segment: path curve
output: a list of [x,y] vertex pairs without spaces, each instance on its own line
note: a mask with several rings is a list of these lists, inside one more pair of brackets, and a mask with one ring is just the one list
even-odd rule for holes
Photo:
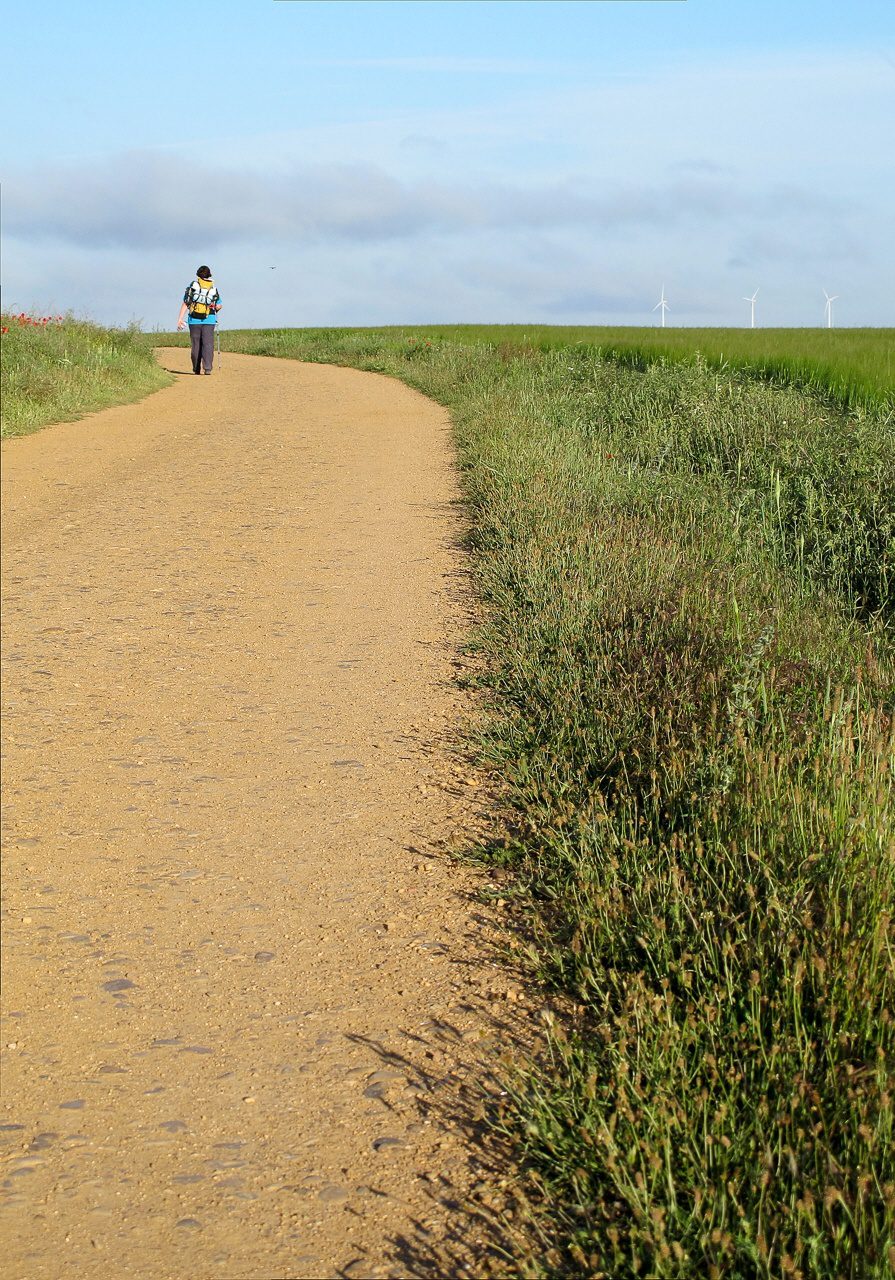
[[466,622],[449,420],[445,411],[391,379],[332,367],[229,354],[211,379],[189,375],[186,350],[160,352],[177,383],[142,402],[3,444],[5,777],[3,1107],[5,1275],[12,1277],[243,1277],[460,1274],[483,1265],[479,1229],[458,1206],[477,1174],[476,1155],[449,1121],[458,1082],[476,1063],[478,1038],[492,1032],[485,963],[472,964],[478,923],[471,879],[436,852],[475,819],[474,788],[451,773],[444,742],[467,710],[453,682],[456,644]]

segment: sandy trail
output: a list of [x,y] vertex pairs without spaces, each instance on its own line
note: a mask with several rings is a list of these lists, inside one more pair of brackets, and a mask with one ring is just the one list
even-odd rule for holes
[[9,1277],[235,1277],[445,1275],[481,1267],[480,1227],[457,1206],[476,1175],[476,1156],[449,1119],[459,1083],[494,1030],[485,989],[496,971],[475,963],[473,881],[434,852],[472,817],[474,789],[444,784],[450,767],[443,741],[466,709],[451,681],[465,619],[449,423],[444,411],[393,381],[359,372],[230,354],[211,379],[188,376],[188,352],[167,350],[161,361],[186,376],[146,401],[4,444],[5,937],[2,1102],[4,1274]]

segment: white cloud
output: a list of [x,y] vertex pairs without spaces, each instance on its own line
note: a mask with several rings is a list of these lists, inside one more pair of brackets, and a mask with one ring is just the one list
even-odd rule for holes
[[843,208],[841,199],[806,192],[794,184],[749,192],[740,191],[727,179],[708,174],[680,176],[661,184],[597,183],[585,177],[551,182],[510,183],[405,180],[381,168],[363,164],[312,166],[275,173],[192,164],[173,154],[128,154],[92,166],[64,167],[14,175],[6,187],[6,229],[25,241],[51,239],[86,248],[179,249],[195,241],[195,225],[201,225],[205,243],[216,248],[263,239],[289,244],[328,241],[382,242],[436,232],[460,235],[476,229],[595,227],[607,233],[642,227],[694,225],[721,219],[775,220],[790,213],[812,218]]

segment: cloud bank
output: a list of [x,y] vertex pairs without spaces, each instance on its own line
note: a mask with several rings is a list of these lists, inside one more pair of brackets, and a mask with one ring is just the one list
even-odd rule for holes
[[358,163],[295,166],[275,171],[194,164],[175,154],[131,153],[89,165],[59,166],[13,174],[6,185],[6,231],[25,241],[54,240],[83,248],[187,249],[195,242],[197,222],[210,248],[262,240],[284,244],[348,241],[366,245],[434,233],[450,235],[483,230],[541,230],[588,227],[605,233],[747,218],[769,223],[786,213],[812,217],[841,208],[841,202],[809,193],[795,185],[776,185],[762,191],[740,191],[729,174],[687,171],[659,184],[616,183],[604,187],[590,176],[515,185],[503,182],[411,180],[398,178],[381,167]]

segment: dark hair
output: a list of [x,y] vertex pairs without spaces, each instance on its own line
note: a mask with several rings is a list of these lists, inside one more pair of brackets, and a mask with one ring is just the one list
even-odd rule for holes
[[210,279],[212,275],[210,268],[204,265],[197,268],[197,277],[201,278]]

